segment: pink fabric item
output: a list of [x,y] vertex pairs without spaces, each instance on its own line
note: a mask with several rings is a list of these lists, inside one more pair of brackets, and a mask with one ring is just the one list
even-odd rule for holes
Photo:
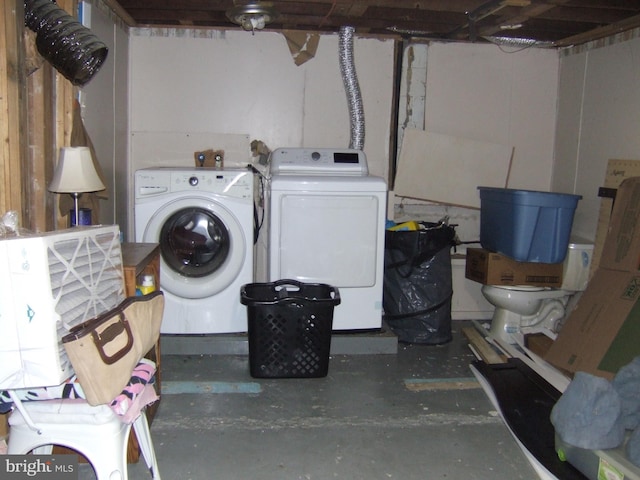
[[146,384],[144,387],[129,404],[127,410],[122,414],[120,414],[114,410],[115,413],[119,416],[121,421],[124,423],[132,424],[141,413],[144,408],[149,405],[156,402],[159,398],[156,392],[153,384]]
[[[142,408],[151,403],[157,401],[158,397],[153,386],[156,368],[154,363],[146,359],[142,359],[134,369],[130,381],[120,394],[110,404],[111,409],[127,423],[131,423],[139,415]],[[145,404],[141,399],[143,392]],[[126,421],[125,418],[131,418],[131,421]],[[153,395],[149,392],[152,391]]]

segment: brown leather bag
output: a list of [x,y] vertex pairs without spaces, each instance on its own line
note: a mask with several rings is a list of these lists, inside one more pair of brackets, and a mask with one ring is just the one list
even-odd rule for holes
[[65,349],[89,404],[94,405],[110,403],[123,389],[127,384],[134,368],[147,352],[153,348],[159,337],[164,307],[164,297],[162,291],[156,291],[146,295],[127,298],[117,307],[72,329],[62,340]]

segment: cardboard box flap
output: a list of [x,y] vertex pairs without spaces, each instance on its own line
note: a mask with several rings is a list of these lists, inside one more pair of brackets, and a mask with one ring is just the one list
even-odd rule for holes
[[631,177],[622,182],[617,192],[608,232],[604,245],[600,264],[601,268],[626,271],[639,271],[640,265],[640,177]]
[[581,371],[611,379],[615,376],[618,370],[640,355],[640,256],[640,177],[632,177],[622,182],[618,190],[600,264],[575,308],[569,315],[555,341],[544,358],[554,366],[571,373]]
[[582,371],[611,379],[620,368],[629,363],[640,354],[640,303],[638,299],[640,292],[640,275],[603,269],[599,269],[593,276],[585,293],[561,330],[557,338],[545,356],[546,360],[555,366],[571,373]]

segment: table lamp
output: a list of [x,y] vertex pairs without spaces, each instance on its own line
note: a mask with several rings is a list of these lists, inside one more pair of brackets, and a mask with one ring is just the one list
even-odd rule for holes
[[54,172],[53,178],[49,186],[48,190],[55,193],[68,193],[73,197],[74,203],[75,226],[79,226],[79,211],[78,202],[82,193],[100,191],[106,188],[99,176],[94,166],[90,150],[88,147],[63,147],[60,151],[60,155],[59,160]]

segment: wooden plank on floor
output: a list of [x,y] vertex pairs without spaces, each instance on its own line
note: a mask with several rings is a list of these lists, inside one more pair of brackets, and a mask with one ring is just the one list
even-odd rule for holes
[[474,327],[463,327],[462,330],[464,334],[472,345],[480,355],[485,362],[485,363],[492,364],[505,363],[506,359],[497,353],[493,348]]
[[429,391],[462,390],[482,388],[476,378],[470,377],[468,378],[457,378],[425,379],[409,379],[405,380],[405,385],[407,389],[414,392]]

